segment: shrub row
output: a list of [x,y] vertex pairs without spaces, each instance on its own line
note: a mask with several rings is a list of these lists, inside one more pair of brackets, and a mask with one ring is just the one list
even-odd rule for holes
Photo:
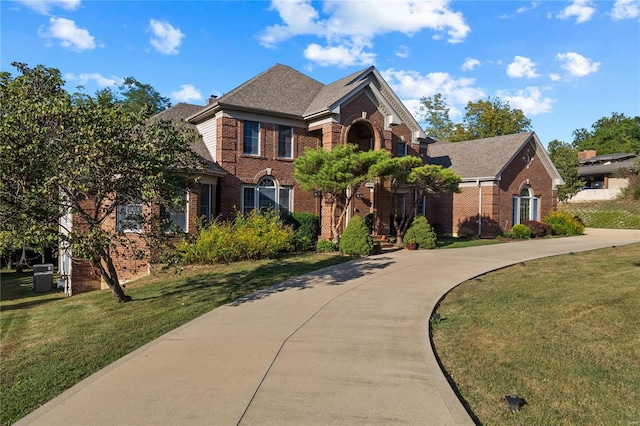
[[584,232],[584,224],[576,217],[566,212],[557,211],[549,214],[543,218],[543,222],[529,220],[514,226],[511,230],[510,234],[514,237],[519,239],[536,238],[544,237],[550,235],[567,236],[582,235]]
[[291,250],[294,238],[294,230],[289,226],[284,224],[278,216],[270,212],[265,213],[255,210],[246,215],[238,212],[233,222],[214,222],[201,230],[194,242],[185,241],[177,245],[177,252],[184,263],[210,264],[215,263],[226,263],[244,260],[252,260],[264,258],[272,258],[281,252]]

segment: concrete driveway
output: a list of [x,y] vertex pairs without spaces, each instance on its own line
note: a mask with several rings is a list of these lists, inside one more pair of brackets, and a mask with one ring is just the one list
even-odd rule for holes
[[289,424],[376,424],[463,425],[474,424],[441,372],[431,348],[428,333],[428,319],[436,304],[445,293],[458,284],[477,275],[522,261],[565,253],[640,242],[640,231],[603,230],[590,229],[581,237],[538,240],[470,248],[411,252],[405,250],[364,258],[296,278],[214,310],[142,347],[88,378],[21,420],[18,424],[101,425],[137,425],[160,424],[182,425]]

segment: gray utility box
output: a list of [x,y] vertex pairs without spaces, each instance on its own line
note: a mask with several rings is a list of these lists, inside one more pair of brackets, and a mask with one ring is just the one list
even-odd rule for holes
[[33,265],[33,291],[37,293],[42,292],[48,292],[52,291],[53,287],[53,264],[40,264],[38,265]]

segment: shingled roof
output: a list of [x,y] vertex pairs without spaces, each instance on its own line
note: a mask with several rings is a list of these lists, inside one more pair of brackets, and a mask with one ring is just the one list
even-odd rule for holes
[[209,172],[216,174],[227,174],[213,159],[204,142],[198,132],[196,126],[186,121],[185,119],[203,109],[204,107],[200,105],[189,104],[185,103],[179,103],[153,116],[151,119],[164,120],[170,120],[177,124],[186,126],[194,130],[198,136],[197,138],[189,143],[190,148],[207,163]]
[[326,111],[328,111],[331,106],[357,88],[358,85],[362,83],[362,77],[374,68],[370,67],[366,69],[359,71],[334,82],[324,86],[321,90],[315,97],[304,113],[304,116],[308,116]]
[[515,134],[454,143],[444,142],[438,142],[428,146],[429,163],[449,167],[464,179],[481,178],[498,178],[503,170],[522,147],[533,138],[533,132]]
[[218,104],[227,107],[234,106],[244,109],[249,109],[267,111],[274,113],[297,116],[301,117],[309,105],[323,88],[323,84],[285,65],[277,64],[219,98],[212,105]]

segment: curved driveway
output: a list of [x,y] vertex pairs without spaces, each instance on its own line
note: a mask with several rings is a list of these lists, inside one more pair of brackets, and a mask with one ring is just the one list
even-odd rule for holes
[[18,424],[100,425],[167,424],[178,425],[293,424],[368,424],[465,425],[473,422],[449,386],[436,361],[428,338],[428,320],[433,309],[442,296],[454,286],[477,275],[522,261],[559,254],[640,242],[640,231],[597,230],[589,229],[584,237],[536,240],[470,248],[411,252],[403,250],[360,259],[290,280],[241,300],[214,310],[142,347],[85,380],[21,420]]

